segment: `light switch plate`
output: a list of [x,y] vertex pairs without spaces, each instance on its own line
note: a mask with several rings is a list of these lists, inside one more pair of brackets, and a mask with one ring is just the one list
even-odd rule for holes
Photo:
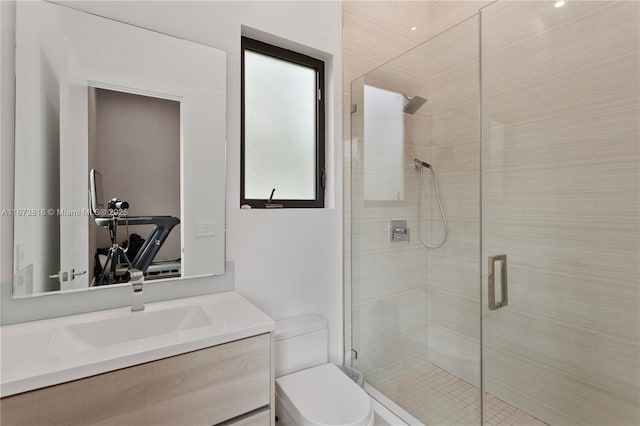
[[196,226],[196,236],[199,237],[205,237],[214,236],[215,231],[214,224],[212,223],[197,223]]

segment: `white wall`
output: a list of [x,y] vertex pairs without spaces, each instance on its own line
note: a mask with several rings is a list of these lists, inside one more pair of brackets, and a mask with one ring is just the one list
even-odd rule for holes
[[[21,22],[30,19],[38,20],[39,24],[25,29],[19,25],[16,43],[20,45],[24,53],[16,60],[16,90],[23,95],[16,104],[16,116],[15,129],[16,137],[23,142],[15,147],[15,171],[16,169],[14,208],[19,209],[48,208],[60,209],[60,137],[60,90],[59,86],[61,62],[65,52],[54,35],[59,31],[55,23],[49,22],[38,13],[17,18]],[[60,270],[60,218],[53,215],[15,216],[14,221],[14,255],[15,293],[21,295],[60,290],[60,282],[48,277]]]
[[[13,205],[14,187],[14,146],[13,142],[15,134],[14,128],[15,112],[14,104],[15,100],[15,74],[9,71],[15,69],[14,51],[15,41],[15,4],[3,1],[0,5],[0,137],[0,208]],[[9,215],[0,215],[0,282],[3,296],[7,290],[13,291],[13,218]],[[4,317],[4,308],[2,313]]]
[[[226,238],[227,260],[235,262],[235,285],[237,290],[251,300],[273,318],[277,319],[308,312],[316,312],[326,317],[330,325],[330,358],[337,363],[342,359],[342,155],[340,94],[341,46],[341,3],[332,1],[276,2],[266,1],[244,2],[63,2],[65,5],[225,50],[228,56],[227,119],[227,233]],[[277,37],[289,48],[296,43],[307,47],[306,53],[319,56],[326,61],[327,93],[327,209],[239,210],[240,170],[240,37],[243,32],[248,35],[269,39],[264,33]]]

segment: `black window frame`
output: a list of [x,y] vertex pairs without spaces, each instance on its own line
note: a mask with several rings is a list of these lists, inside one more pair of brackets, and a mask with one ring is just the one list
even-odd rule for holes
[[245,77],[245,54],[247,50],[299,65],[314,69],[316,73],[316,87],[317,91],[316,100],[317,104],[316,111],[316,156],[315,173],[316,183],[315,187],[316,197],[310,200],[290,199],[281,199],[277,197],[278,192],[276,187],[273,204],[280,204],[284,208],[324,208],[325,202],[326,171],[325,166],[325,82],[324,69],[326,64],[322,60],[293,51],[243,36],[241,40],[241,152],[240,205],[249,205],[253,208],[265,208],[270,194],[266,194],[264,199],[247,199],[245,195]]

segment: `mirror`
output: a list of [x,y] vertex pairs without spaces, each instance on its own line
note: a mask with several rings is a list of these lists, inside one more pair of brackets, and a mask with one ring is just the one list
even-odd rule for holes
[[129,268],[143,269],[146,281],[190,278],[224,273],[226,54],[222,51],[45,2],[19,2],[16,13],[16,112],[14,226],[14,297],[126,284]]

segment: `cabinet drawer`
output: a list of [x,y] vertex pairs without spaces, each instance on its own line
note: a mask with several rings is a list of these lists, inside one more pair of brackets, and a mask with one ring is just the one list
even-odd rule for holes
[[270,404],[270,334],[263,334],[258,336],[122,369],[83,379],[4,398],[0,401],[1,424],[6,426],[15,425],[35,426],[42,425],[155,425],[203,425],[210,426]]
[[271,412],[267,407],[256,412],[248,414],[239,418],[230,420],[218,426],[269,426],[271,423]]

